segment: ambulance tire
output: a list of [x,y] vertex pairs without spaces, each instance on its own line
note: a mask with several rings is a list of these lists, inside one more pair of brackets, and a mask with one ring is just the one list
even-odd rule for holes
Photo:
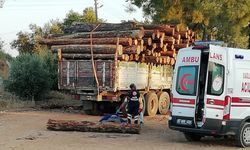
[[187,140],[188,141],[192,142],[196,141],[200,141],[202,137],[203,136],[199,135],[193,133],[185,132],[184,135]]
[[244,123],[240,128],[236,136],[236,140],[237,146],[245,148],[243,147],[249,147],[250,145],[250,123]]
[[158,108],[158,98],[155,92],[150,92],[146,94],[146,101],[145,114],[149,116],[155,116],[157,114]]
[[168,113],[170,104],[170,98],[168,93],[166,92],[160,92],[156,95],[158,95],[159,103],[159,113],[162,115],[166,115]]

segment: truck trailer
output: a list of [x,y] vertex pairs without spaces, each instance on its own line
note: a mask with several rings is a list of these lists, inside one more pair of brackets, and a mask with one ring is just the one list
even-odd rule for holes
[[104,105],[110,105],[116,102],[122,102],[128,92],[130,84],[134,83],[140,92],[145,105],[144,109],[147,115],[154,116],[158,111],[162,114],[168,113],[169,99],[169,93],[172,81],[172,72],[178,50],[190,46],[195,40],[195,33],[191,30],[187,28],[185,31],[181,31],[176,27],[172,25],[151,25],[139,24],[135,22],[124,22],[120,23],[92,23],[76,23],[65,29],[63,34],[50,35],[45,39],[41,40],[40,43],[48,45],[52,52],[58,56],[59,89],[71,91],[77,98],[83,101],[84,110],[102,110]]
[[102,102],[102,104],[109,104],[113,102],[122,102],[128,92],[130,83],[134,83],[136,85],[138,90],[139,90],[145,105],[144,110],[146,114],[151,116],[155,115],[158,111],[162,114],[166,114],[168,111],[170,101],[169,94],[172,81],[172,65],[160,65],[158,66],[150,64],[133,62],[128,62],[116,60],[95,60],[95,65],[97,77],[95,78],[91,60],[63,60],[59,62],[59,90],[69,90],[81,100],[83,101],[83,105],[85,110],[94,110],[99,108],[98,103]]

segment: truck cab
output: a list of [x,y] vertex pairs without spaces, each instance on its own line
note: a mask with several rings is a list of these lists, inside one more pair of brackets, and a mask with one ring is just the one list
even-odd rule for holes
[[[242,126],[249,122],[250,110],[248,103],[250,102],[250,94],[244,95],[245,105],[240,108],[235,108],[233,104],[237,98],[241,97],[243,100],[242,94],[243,82],[240,81],[241,77],[250,70],[250,53],[244,50],[211,45],[207,46],[197,46],[181,49],[178,54],[173,75],[173,81],[171,97],[171,114],[169,120],[169,128],[183,132],[187,140],[199,140],[205,136],[217,136],[232,135],[238,137],[237,143],[242,147],[250,146],[250,132],[246,132],[245,136],[241,134],[244,130]],[[245,67],[237,65],[240,61]],[[240,67],[242,72],[236,70]],[[250,130],[250,125],[248,130]]]

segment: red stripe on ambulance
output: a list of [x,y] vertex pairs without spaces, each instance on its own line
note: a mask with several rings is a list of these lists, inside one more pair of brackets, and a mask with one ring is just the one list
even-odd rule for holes
[[211,105],[224,106],[224,100],[212,99],[207,99],[207,104]]

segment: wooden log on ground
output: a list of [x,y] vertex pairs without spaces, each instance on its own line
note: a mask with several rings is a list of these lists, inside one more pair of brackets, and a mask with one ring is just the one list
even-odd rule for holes
[[[112,31],[98,31],[92,32],[92,38],[107,38],[111,37],[128,38],[134,38],[139,39],[143,37],[144,37],[144,30],[123,30],[119,31],[116,30]],[[64,39],[64,38],[68,39],[85,38],[90,38],[90,32],[79,32],[81,33],[66,34],[59,34],[49,35],[49,39],[53,38],[57,38]]]
[[118,30],[116,31],[123,30],[132,30],[138,28],[135,22],[126,22],[122,23],[99,23],[101,24],[95,23],[76,23],[69,27],[65,28],[64,32],[67,33],[87,32],[96,31],[111,31]]
[[[87,54],[91,54],[91,45],[56,45],[58,46],[53,46],[51,47],[52,53],[57,53],[57,50],[60,49],[62,53],[74,53]],[[120,45],[118,47],[115,45],[92,45],[93,53],[96,54],[115,54],[117,49],[119,55],[123,54],[122,53],[122,49],[124,48]]]
[[[63,52],[62,57],[62,58],[69,59],[79,59],[88,60],[92,58],[92,55],[90,54],[64,54]],[[115,54],[94,54],[93,57],[94,59],[109,60],[114,60],[115,58]]]
[[[116,38],[95,38],[89,39],[91,38],[85,38],[69,39],[63,38],[65,39],[44,39],[40,41],[41,44],[52,45],[62,45],[79,44],[91,44],[91,40],[93,45],[114,45],[116,44],[118,39]],[[119,38],[119,44],[122,45],[127,46],[131,46],[133,42],[132,38]]]
[[103,123],[97,123],[86,121],[76,121],[58,120],[53,120],[49,119],[47,123],[47,128],[48,130],[59,131],[74,131],[85,132],[89,132],[114,133],[122,133],[135,134],[139,134],[140,132],[140,126],[138,125],[131,124],[127,124],[109,123],[111,122]]

